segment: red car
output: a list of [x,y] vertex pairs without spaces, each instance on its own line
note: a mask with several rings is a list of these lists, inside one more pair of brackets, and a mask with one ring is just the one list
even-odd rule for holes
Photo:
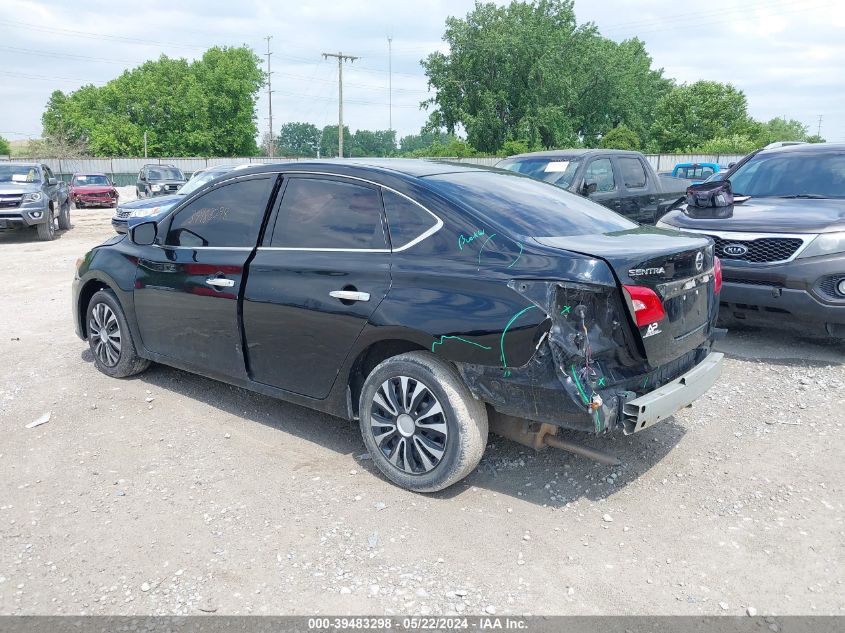
[[87,206],[116,207],[118,203],[118,192],[108,177],[104,174],[74,174],[71,181],[69,194],[71,201],[77,209]]

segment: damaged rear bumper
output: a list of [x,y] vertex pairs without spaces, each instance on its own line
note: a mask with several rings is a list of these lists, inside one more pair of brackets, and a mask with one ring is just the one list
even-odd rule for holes
[[672,415],[678,410],[691,404],[713,386],[720,375],[724,354],[711,351],[703,361],[681,376],[651,392],[637,398],[625,402],[622,409],[624,434],[628,434],[640,431]]

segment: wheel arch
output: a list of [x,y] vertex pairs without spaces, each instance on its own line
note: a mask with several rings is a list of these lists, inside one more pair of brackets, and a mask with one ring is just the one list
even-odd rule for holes
[[91,298],[99,291],[105,289],[112,291],[119,303],[118,296],[114,289],[106,282],[100,278],[95,277],[86,281],[80,290],[76,307],[78,317],[83,338],[87,340],[88,333],[87,328],[86,314]]
[[358,419],[359,411],[359,400],[365,380],[376,366],[389,358],[411,351],[427,351],[426,345],[408,338],[392,337],[373,341],[359,352],[351,364],[347,377],[347,406],[350,419]]

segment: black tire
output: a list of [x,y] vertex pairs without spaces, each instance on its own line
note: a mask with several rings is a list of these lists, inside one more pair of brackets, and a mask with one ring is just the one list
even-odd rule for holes
[[[488,433],[488,421],[485,405],[473,397],[453,366],[426,352],[418,351],[402,354],[385,360],[372,371],[365,381],[359,401],[360,423],[363,440],[376,466],[393,483],[414,492],[434,492],[445,489],[470,474],[477,466],[485,450]],[[389,404],[397,414],[386,408],[383,404]],[[430,413],[439,405],[440,413]]]
[[142,372],[148,368],[150,361],[139,356],[121,305],[111,290],[100,290],[93,295],[86,311],[86,325],[89,344],[97,369],[106,375],[117,378],[128,377]]
[[65,202],[62,206],[58,219],[58,228],[61,230],[68,230],[71,228],[70,211],[70,206],[69,202]]
[[40,224],[36,225],[37,234],[39,241],[51,241],[55,239],[55,219],[52,215],[52,208],[47,210],[48,217],[47,221]]

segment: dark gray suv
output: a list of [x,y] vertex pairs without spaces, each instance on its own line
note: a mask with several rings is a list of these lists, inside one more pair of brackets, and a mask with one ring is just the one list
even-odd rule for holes
[[776,327],[788,327],[845,339],[845,144],[824,143],[786,146],[762,150],[735,166],[726,175],[737,199],[730,207],[698,208],[685,205],[665,215],[656,226],[707,235],[715,241],[716,254],[722,261],[724,273],[720,318],[727,324],[756,321]]
[[180,169],[171,165],[147,164],[140,170],[136,186],[137,198],[145,198],[164,195],[171,195],[178,191],[187,181]]

